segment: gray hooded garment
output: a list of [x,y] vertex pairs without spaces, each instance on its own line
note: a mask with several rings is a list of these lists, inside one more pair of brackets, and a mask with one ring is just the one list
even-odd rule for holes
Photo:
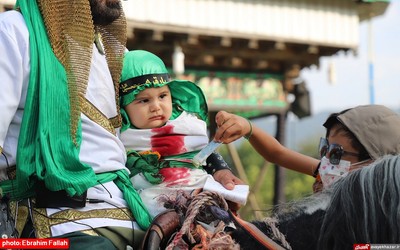
[[386,107],[381,105],[365,105],[363,106],[358,106],[344,111],[336,115],[331,115],[323,125],[327,128],[331,127],[332,119],[336,119],[349,129],[366,149],[371,158],[375,160],[385,155],[391,154],[393,155],[400,154],[400,115]]

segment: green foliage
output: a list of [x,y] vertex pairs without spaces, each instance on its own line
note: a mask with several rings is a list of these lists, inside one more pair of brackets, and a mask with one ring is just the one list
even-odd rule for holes
[[286,181],[285,192],[286,200],[289,201],[298,199],[306,196],[311,194],[312,192],[312,185],[314,182],[314,177],[310,176],[290,170],[289,170],[287,171],[286,172]]

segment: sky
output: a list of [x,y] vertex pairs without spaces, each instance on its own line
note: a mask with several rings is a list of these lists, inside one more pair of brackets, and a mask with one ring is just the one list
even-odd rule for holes
[[[333,112],[337,112],[341,110],[359,105],[371,104],[369,76],[368,43],[368,21],[360,22],[360,29],[359,46],[356,54],[350,53],[340,52],[333,56],[320,58],[320,67],[313,66],[302,70],[301,76],[306,82],[311,93],[311,105],[313,114],[326,111]],[[372,49],[373,53],[374,79],[373,77],[374,95],[374,104],[381,104],[396,110],[400,109],[400,0],[392,0],[384,15],[373,18],[372,23],[373,44]],[[336,72],[336,84],[329,83],[328,70],[330,64],[333,64]]]

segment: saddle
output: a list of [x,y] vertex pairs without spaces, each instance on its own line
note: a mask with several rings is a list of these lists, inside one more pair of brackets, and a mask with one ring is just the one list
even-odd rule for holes
[[242,219],[235,213],[229,210],[227,203],[222,196],[215,192],[196,190],[191,194],[191,199],[187,200],[186,208],[182,210],[182,206],[175,207],[162,213],[155,218],[146,233],[142,248],[147,250],[170,249],[229,249],[236,250],[240,249],[240,245],[231,236],[231,232],[237,228],[241,228],[264,249],[283,250],[285,248],[275,242],[253,224]]
[[169,242],[173,234],[175,234],[179,229],[181,225],[180,221],[180,217],[176,211],[172,209],[170,209],[159,215],[154,218],[152,224],[146,232],[142,246],[142,249],[152,250],[165,249]]
[[241,228],[248,234],[257,242],[266,249],[273,250],[285,250],[285,248],[284,248],[278,244],[265,234],[253,224],[244,220],[232,213],[230,213],[231,217],[236,225]]
[[172,209],[168,210],[154,218],[153,222],[147,231],[141,248],[150,250],[157,249],[215,249],[217,245],[221,249],[240,249],[238,244],[233,241],[229,234],[225,229],[230,226],[228,206],[223,197],[217,193],[208,191],[196,190],[191,194],[190,199],[186,200],[186,204],[176,204]]

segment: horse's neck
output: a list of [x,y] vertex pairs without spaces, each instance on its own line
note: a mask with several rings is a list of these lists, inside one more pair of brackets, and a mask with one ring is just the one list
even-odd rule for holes
[[280,220],[279,224],[279,228],[280,232],[286,236],[286,240],[290,245],[294,249],[316,249],[319,235],[319,232],[322,225],[324,214],[325,216],[325,210],[318,210],[311,214],[304,213],[292,218],[289,220]]
[[[302,200],[301,202],[293,202],[289,204],[281,205],[276,207],[273,212],[273,217],[251,222],[270,238],[279,244],[286,248],[299,249],[316,249],[320,230],[327,206],[330,200],[330,194],[322,193]],[[250,249],[248,250],[260,249],[263,247],[245,230],[239,228],[232,232],[232,237],[240,244],[242,249]],[[287,242],[291,247],[286,247],[285,242]]]
[[293,203],[289,206],[288,211],[284,211],[277,213],[276,217],[278,221],[280,232],[286,236],[286,239],[292,247],[292,249],[316,249],[319,235],[326,209],[330,200],[330,195],[326,193],[322,193],[304,200],[300,203]]

